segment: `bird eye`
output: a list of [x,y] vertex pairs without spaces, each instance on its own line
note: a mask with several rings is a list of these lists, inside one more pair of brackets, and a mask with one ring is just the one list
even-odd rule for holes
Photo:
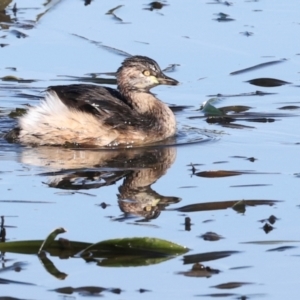
[[150,74],[151,74],[149,70],[146,70],[142,73],[146,76],[150,76]]

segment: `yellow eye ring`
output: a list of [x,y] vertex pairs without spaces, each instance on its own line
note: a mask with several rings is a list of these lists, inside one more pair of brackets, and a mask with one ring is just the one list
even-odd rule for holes
[[149,70],[146,70],[142,73],[146,76],[150,76],[150,74],[151,74]]

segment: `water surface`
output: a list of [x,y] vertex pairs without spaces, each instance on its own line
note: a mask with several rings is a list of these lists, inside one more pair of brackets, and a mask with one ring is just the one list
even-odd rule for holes
[[[96,80],[89,74],[115,72],[124,58],[124,53],[146,55],[156,60],[163,69],[172,64],[177,65],[170,75],[182,83],[176,87],[158,87],[153,90],[158,97],[173,107],[178,121],[178,134],[175,146],[115,151],[98,151],[74,149],[23,147],[0,140],[0,171],[1,207],[6,233],[6,241],[43,240],[54,228],[63,227],[69,230],[61,236],[70,240],[91,243],[114,238],[137,237],[155,237],[178,243],[189,248],[188,257],[180,256],[160,263],[136,267],[104,267],[77,257],[66,259],[48,256],[55,268],[65,275],[59,279],[51,274],[37,256],[14,253],[2,253],[2,278],[10,282],[2,285],[0,295],[24,299],[56,299],[62,296],[81,298],[87,294],[99,295],[99,291],[82,288],[88,286],[108,288],[102,293],[105,297],[135,299],[146,298],[169,299],[210,298],[245,299],[296,299],[299,273],[299,242],[297,224],[299,209],[298,185],[300,168],[299,158],[299,43],[297,37],[300,31],[297,0],[284,3],[269,1],[245,1],[228,5],[219,1],[196,2],[168,1],[159,9],[151,8],[148,2],[132,1],[36,1],[23,0],[14,8],[14,2],[0,1],[0,35],[0,131],[5,134],[17,121],[8,117],[8,113],[18,107],[37,104],[46,86]],[[221,108],[232,106],[218,119],[209,117],[211,111],[199,110],[203,103],[212,98],[218,98],[211,103],[219,114]],[[290,83],[272,87],[251,85],[248,80],[271,78]],[[265,63],[283,59],[280,63],[263,66],[234,75],[230,73]],[[101,74],[97,81],[113,87],[113,77]],[[211,231],[223,237],[214,241],[205,240],[201,235]],[[237,106],[247,106],[244,111],[237,110]],[[74,287],[70,290],[56,290],[63,287]],[[106,13],[120,5],[112,14]]]

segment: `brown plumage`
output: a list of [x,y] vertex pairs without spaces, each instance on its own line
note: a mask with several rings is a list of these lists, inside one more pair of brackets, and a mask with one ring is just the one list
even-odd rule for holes
[[26,114],[19,119],[19,127],[6,137],[17,137],[19,143],[33,145],[62,145],[66,144],[100,146],[130,146],[147,144],[163,140],[175,134],[176,122],[174,115],[167,105],[160,101],[149,90],[159,84],[172,85],[177,85],[178,81],[166,76],[155,61],[147,57],[141,56],[133,56],[124,60],[117,72],[117,78],[118,90],[106,87],[84,84],[53,86],[49,87],[45,98],[40,105],[30,108]]

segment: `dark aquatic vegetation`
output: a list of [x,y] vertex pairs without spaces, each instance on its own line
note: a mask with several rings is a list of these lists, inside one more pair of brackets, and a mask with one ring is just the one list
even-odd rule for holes
[[250,71],[256,70],[260,68],[267,67],[280,63],[287,61],[287,59],[282,59],[280,60],[272,61],[263,63],[250,67],[241,70],[235,71],[230,73],[230,75],[235,75],[243,73]]
[[221,13],[216,14],[219,16],[217,19],[213,19],[219,22],[224,22],[235,21],[235,19],[229,17],[229,15],[221,12]]
[[287,243],[300,243],[300,240],[265,240],[263,241],[253,241],[245,242],[241,242],[241,244],[248,244],[265,245],[271,245]]
[[295,246],[281,246],[283,247],[279,247],[267,250],[269,252],[281,252],[289,250],[299,248]]
[[277,109],[284,110],[295,110],[300,109],[300,106],[293,105],[290,105],[286,106],[280,107]]
[[253,33],[251,32],[246,31],[244,32],[240,32],[240,34],[245,35],[243,36],[249,37],[253,35]]
[[253,85],[265,87],[275,87],[284,85],[288,84],[292,84],[289,82],[283,81],[278,79],[270,78],[256,78],[258,79],[254,79],[246,81],[247,82]]
[[17,118],[25,114],[27,110],[22,108],[16,108],[16,109],[10,112],[8,116],[11,118]]
[[174,72],[179,65],[180,67],[180,64],[170,64],[169,66],[162,70],[165,72]]
[[70,287],[66,287],[58,288],[50,291],[54,291],[58,293],[70,295],[75,293],[77,292],[80,294],[84,294],[85,296],[90,295],[98,295],[102,292],[106,290],[106,288],[98,287],[92,286],[94,287],[89,286],[85,287],[80,287],[76,288]]
[[234,4],[231,2],[218,0],[214,0],[214,2],[207,2],[207,4],[219,4],[228,6],[232,6]]
[[245,282],[227,282],[229,283],[218,284],[220,285],[211,286],[211,287],[219,289],[233,289],[238,288],[242,286],[247,285],[253,284],[255,283]]
[[177,112],[183,111],[183,110],[191,108],[191,106],[181,105],[170,105],[169,107],[174,113]]
[[27,263],[23,262],[16,262],[11,265],[6,267],[1,268],[0,273],[6,272],[8,271],[12,271],[19,272],[25,269],[23,267],[28,265]]
[[[212,124],[219,124],[225,127],[236,128],[240,129],[243,128],[254,128],[254,127],[242,125],[243,124],[232,124],[238,121],[254,122],[261,123],[269,123],[277,121],[276,117],[284,117],[293,116],[293,115],[273,113],[246,112],[252,107],[236,105],[236,106],[222,107],[218,108],[214,106],[214,103],[220,101],[220,98],[211,98],[203,104],[200,109],[204,114],[206,118],[207,116],[206,122]],[[204,118],[204,116],[193,116],[188,119]]]
[[240,185],[232,185],[229,187],[243,187],[241,188],[250,187],[262,187],[271,186],[271,184],[242,184]]
[[[75,288],[71,287],[67,286],[69,287],[64,287],[51,290],[49,291],[53,291],[62,294],[71,295],[77,293],[82,296],[95,296],[100,295],[103,291],[107,291],[111,292],[116,293],[116,289],[107,288],[94,286],[84,286]],[[119,290],[118,294],[121,294],[121,289],[118,289]]]
[[237,97],[254,96],[262,96],[271,95],[275,95],[276,93],[265,92],[261,91],[256,91],[254,92],[247,93],[235,94],[220,94],[208,95],[208,97],[218,97],[222,98],[233,97]]
[[129,24],[127,23],[126,23],[122,20],[124,19],[122,19],[115,14],[115,11],[123,6],[124,5],[118,5],[118,6],[111,9],[105,14],[108,15],[112,15],[114,19],[121,23],[122,24]]
[[0,200],[0,202],[6,203],[10,203],[25,204],[49,204],[54,203],[56,202],[42,201],[38,201],[22,200]]
[[12,30],[9,32],[13,35],[18,38],[24,38],[28,37],[28,35],[18,30],[14,30],[16,29]]
[[[211,294],[207,294],[195,295],[198,296],[203,297],[218,298],[232,297],[236,296],[237,297],[238,295],[239,294],[231,293],[209,293]],[[236,298],[237,299],[245,300],[243,298]]]
[[72,241],[65,239],[54,240],[57,235],[65,232],[64,228],[58,228],[50,233],[44,241],[40,240],[5,242],[0,243],[0,251],[28,254],[33,254],[38,255],[40,261],[48,273],[59,279],[64,279],[67,275],[56,268],[46,254],[47,252],[52,256],[57,256],[65,258],[79,257],[88,262],[95,262],[100,266],[112,266],[117,267],[150,265],[162,262],[183,254],[189,251],[189,249],[180,245],[162,239],[145,237],[139,238],[125,238],[101,241],[95,244]]
[[177,272],[177,274],[186,276],[187,277],[203,277],[208,278],[212,276],[212,275],[219,274],[220,272],[220,270],[215,269],[208,267],[210,266],[205,266],[199,263],[195,263],[191,269],[192,270],[187,271]]
[[32,79],[25,79],[10,75],[6,75],[8,76],[5,76],[1,78],[0,79],[3,81],[9,81],[21,83],[30,83],[39,81],[40,80]]
[[267,234],[273,230],[274,228],[274,227],[267,223],[262,227],[262,228],[266,234]]
[[233,200],[231,201],[209,202],[192,204],[184,206],[179,208],[171,209],[169,210],[176,210],[182,212],[194,212],[205,211],[220,210],[237,207],[235,206],[237,205],[241,205],[244,207],[248,206],[253,207],[263,205],[267,205],[272,206],[279,202],[282,202],[279,200],[241,200],[243,201],[237,200]]
[[207,233],[203,234],[200,236],[203,240],[208,241],[217,241],[224,238],[220,235],[214,232],[205,232]]
[[163,7],[169,5],[158,1],[155,1],[148,4],[148,6],[150,7],[146,8],[143,9],[151,11],[155,10],[159,10],[163,8]]
[[35,284],[26,282],[18,281],[10,280],[2,278],[0,278],[0,284],[17,284],[26,285],[30,285],[35,286]]
[[186,254],[183,258],[184,264],[191,264],[204,262],[209,261],[216,260],[228,257],[234,254],[236,254],[241,253],[238,251],[218,251],[214,252],[209,252],[197,254],[187,255]]
[[273,225],[273,223],[274,225],[276,221],[279,220],[278,218],[273,215],[272,214],[269,218],[260,220],[258,221],[264,223],[264,222],[268,222]]
[[132,55],[122,50],[112,47],[105,45],[102,44],[102,42],[98,42],[98,41],[91,40],[83,36],[76,34],[71,34],[77,37],[87,41],[103,49],[107,50],[112,53],[125,57],[131,57]]
[[84,5],[86,6],[90,5],[93,0],[84,0]]
[[220,107],[219,110],[224,114],[231,112],[237,113],[241,113],[249,110],[253,107],[241,105],[233,105],[235,106],[230,106]]
[[104,84],[115,85],[117,81],[116,80],[115,78],[104,78],[98,77],[93,75],[88,77],[84,76],[80,77],[76,76],[64,75],[61,75],[57,76],[63,78],[61,79],[57,79],[52,81],[61,81],[59,80],[67,81],[73,81],[78,82],[76,81],[83,82],[99,84]]
[[266,175],[273,174],[281,174],[279,173],[268,173],[252,171],[242,171],[232,170],[234,171],[228,170],[215,170],[217,171],[212,170],[210,171],[203,171],[194,173],[194,175],[199,176],[197,177],[214,178],[218,178],[223,177],[234,176],[250,174],[268,174]]
[[191,223],[191,218],[189,217],[185,217],[185,221],[184,225],[185,227],[185,231],[190,231],[191,229],[191,225],[192,227],[193,223]]

